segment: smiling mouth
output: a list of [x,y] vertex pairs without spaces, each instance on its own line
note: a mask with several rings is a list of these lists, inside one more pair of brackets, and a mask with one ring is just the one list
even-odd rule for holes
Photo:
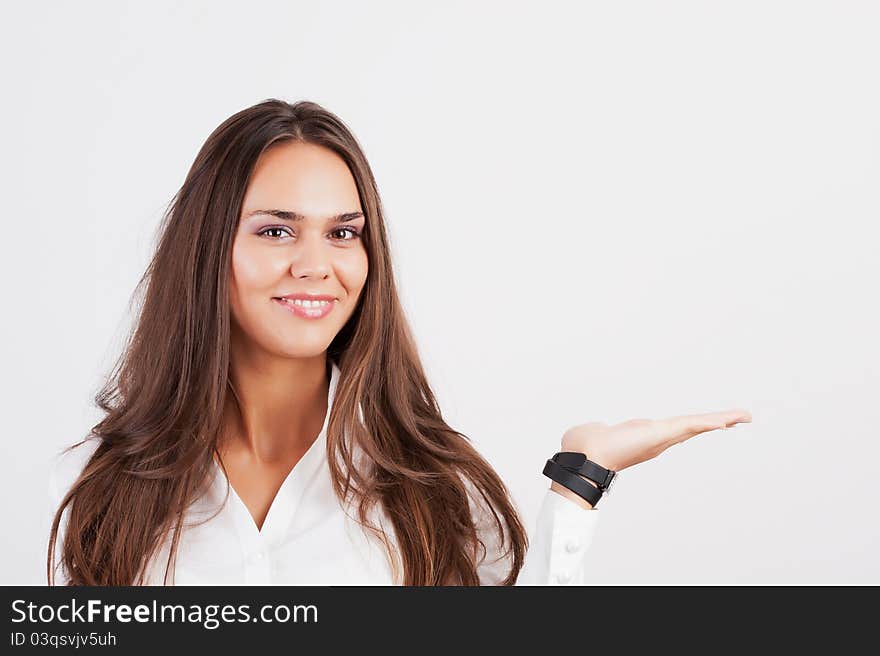
[[276,300],[299,307],[307,308],[321,308],[333,302],[327,300],[315,301],[299,299],[291,299],[276,297]]
[[335,306],[337,301],[312,301],[297,299],[294,300],[275,297],[273,299],[287,310],[296,316],[308,319],[319,319],[328,315]]

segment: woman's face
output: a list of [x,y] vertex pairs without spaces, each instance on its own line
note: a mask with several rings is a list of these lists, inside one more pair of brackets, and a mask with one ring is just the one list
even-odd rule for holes
[[[268,148],[258,161],[244,197],[242,214],[233,245],[230,296],[233,330],[240,329],[241,337],[266,351],[285,357],[314,357],[322,354],[353,313],[367,277],[368,259],[362,236],[365,222],[355,182],[344,160],[328,148],[308,143],[282,142]],[[324,295],[332,299],[326,307],[300,308],[281,301],[280,297],[299,294]],[[327,307],[330,311],[319,318],[304,315],[322,314]]]

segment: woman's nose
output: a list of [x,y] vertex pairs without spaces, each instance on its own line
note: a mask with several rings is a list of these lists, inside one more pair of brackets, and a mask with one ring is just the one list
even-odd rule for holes
[[330,256],[327,245],[323,243],[321,239],[316,237],[310,238],[306,237],[294,249],[290,265],[291,274],[296,277],[326,277],[330,270]]

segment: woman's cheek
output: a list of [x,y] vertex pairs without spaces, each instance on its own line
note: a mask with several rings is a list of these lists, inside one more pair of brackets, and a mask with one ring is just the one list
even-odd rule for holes
[[345,257],[340,257],[337,262],[336,268],[340,281],[350,296],[356,296],[360,291],[366,281],[368,269],[368,260],[366,252],[363,248],[355,250],[353,248],[351,254],[347,253]]
[[233,250],[233,270],[234,278],[241,289],[259,289],[270,288],[277,283],[277,277],[286,267],[285,261],[273,253],[254,247],[243,244]]

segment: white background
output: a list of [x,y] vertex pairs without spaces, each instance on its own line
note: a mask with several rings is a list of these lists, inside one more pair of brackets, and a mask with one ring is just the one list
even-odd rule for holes
[[372,164],[386,209],[398,280],[428,373],[450,424],[472,438],[509,485],[531,531],[548,481],[540,472],[566,429],[579,423],[749,408],[755,421],[730,430],[708,432],[622,473],[615,489],[597,507],[602,516],[591,550],[589,582],[631,584],[880,583],[878,495],[878,220],[880,216],[880,5],[870,2],[539,2],[534,3],[178,2],[3,3],[0,40],[3,79],[1,177],[3,184],[2,292],[3,538],[0,542],[0,583],[44,583],[48,458],[82,437],[101,418],[91,402],[128,328],[128,300],[148,261],[159,220],[205,138],[226,116],[269,97],[314,100],[340,116],[356,134]]

